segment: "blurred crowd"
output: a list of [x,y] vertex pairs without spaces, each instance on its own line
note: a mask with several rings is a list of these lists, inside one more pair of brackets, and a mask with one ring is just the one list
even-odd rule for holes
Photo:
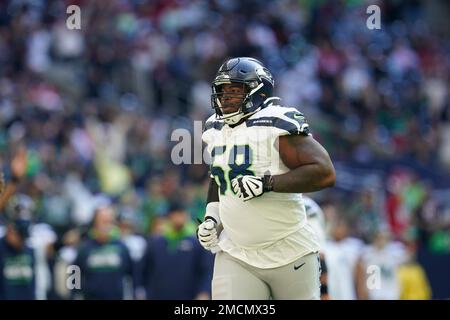
[[[135,261],[149,261],[145,240],[148,236],[165,237],[180,252],[194,246],[195,219],[202,218],[208,181],[207,165],[173,165],[170,152],[177,141],[171,141],[172,130],[182,127],[193,132],[193,120],[205,120],[213,111],[210,105],[211,81],[222,61],[231,56],[253,56],[261,59],[274,74],[276,92],[286,105],[296,106],[307,116],[315,138],[324,145],[337,165],[338,178],[336,187],[313,196],[322,204],[334,204],[348,222],[352,235],[367,243],[381,230],[387,229],[394,239],[418,244],[437,254],[450,254],[450,178],[450,136],[449,76],[450,72],[448,5],[447,1],[321,1],[299,0],[260,1],[216,0],[122,0],[88,1],[7,0],[0,2],[0,162],[7,180],[15,176],[11,164],[16,155],[26,149],[26,168],[16,193],[28,196],[33,202],[32,219],[40,238],[41,259],[52,261],[49,268],[42,268],[39,279],[53,279],[62,272],[57,262],[72,263],[80,250],[98,250],[84,243],[93,237],[94,213],[103,208],[110,208],[114,217],[105,218],[108,226],[117,226],[110,239],[129,238],[128,248]],[[368,4],[378,4],[381,10],[381,30],[369,30],[366,26]],[[69,30],[66,25],[68,6],[73,4],[81,7],[81,30]],[[57,295],[53,281],[43,281],[40,298],[67,297],[63,292]],[[181,227],[175,228],[170,213],[179,209],[187,216]],[[130,270],[128,274],[142,285],[141,273]],[[153,297],[149,288],[145,294],[129,293],[127,297]],[[197,291],[189,297],[205,297],[205,291]],[[124,252],[120,245],[112,250],[119,256]],[[114,261],[107,255],[97,263]],[[192,146],[202,142],[193,138]],[[162,264],[158,272],[168,267]]]

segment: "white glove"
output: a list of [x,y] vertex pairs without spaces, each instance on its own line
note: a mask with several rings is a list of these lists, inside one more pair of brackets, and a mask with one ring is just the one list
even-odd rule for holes
[[245,175],[234,179],[231,181],[233,190],[240,199],[244,201],[247,201],[253,198],[261,196],[264,192],[264,178],[250,175]]
[[218,245],[218,240],[217,227],[215,222],[211,219],[207,219],[198,226],[197,235],[200,243],[205,249],[210,251],[213,253],[220,251],[220,247]]

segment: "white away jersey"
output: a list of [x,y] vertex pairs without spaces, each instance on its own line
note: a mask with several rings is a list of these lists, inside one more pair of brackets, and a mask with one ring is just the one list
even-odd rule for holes
[[375,266],[379,272],[380,280],[378,286],[368,290],[369,298],[371,300],[396,300],[400,299],[401,290],[397,272],[400,265],[406,261],[406,252],[404,246],[398,242],[391,242],[382,248],[378,248],[372,245],[366,247],[362,255],[363,261],[366,267]]
[[318,242],[312,229],[306,222],[306,216],[301,194],[269,192],[245,202],[235,195],[231,187],[231,180],[240,175],[248,175],[263,176],[266,172],[276,176],[290,171],[281,160],[276,144],[278,136],[296,134],[309,135],[309,127],[303,115],[296,109],[271,104],[248,118],[245,122],[233,128],[216,119],[214,114],[207,120],[202,138],[211,157],[211,173],[219,187],[220,209],[219,213],[224,229],[220,237],[219,247],[233,256],[257,267],[264,268],[272,268],[287,264],[308,253],[318,251]]
[[355,279],[355,272],[358,261],[364,248],[364,244],[361,240],[354,238],[346,238],[340,241],[330,240],[326,242],[322,250],[324,254],[328,272],[327,278],[328,282],[329,297],[333,300],[356,300],[357,298]]

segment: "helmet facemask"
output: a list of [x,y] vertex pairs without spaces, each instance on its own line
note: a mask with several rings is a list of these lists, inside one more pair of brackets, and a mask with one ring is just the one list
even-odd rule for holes
[[228,124],[236,124],[241,120],[244,114],[244,105],[248,100],[247,93],[248,91],[244,82],[219,82],[213,84],[212,104],[216,112],[218,118],[225,121]]
[[[253,105],[251,97],[265,85],[261,82],[259,85],[257,81],[233,81],[231,82],[215,82],[213,85],[212,104],[218,118],[228,124],[231,125],[238,123],[244,116],[249,116],[260,109],[248,112]],[[231,86],[225,87],[225,85],[233,85]],[[230,91],[223,91],[228,89]]]

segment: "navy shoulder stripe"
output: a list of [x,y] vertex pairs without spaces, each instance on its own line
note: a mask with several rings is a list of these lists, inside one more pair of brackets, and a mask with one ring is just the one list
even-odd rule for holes
[[277,117],[259,117],[261,118],[254,119],[250,119],[246,122],[248,127],[257,126],[261,126],[274,127],[288,131],[292,131],[293,130],[297,131],[297,126],[294,124],[290,122],[283,119],[281,119]]
[[207,121],[205,125],[205,131],[211,129],[221,130],[223,128],[224,124],[224,122],[218,121]]
[[272,117],[268,116],[266,117],[262,117],[254,119],[250,119],[246,120],[246,123],[247,127],[258,126],[265,126],[272,127],[277,119],[276,117]]
[[290,121],[277,117],[270,116],[253,119],[247,119],[246,123],[248,127],[257,126],[262,126],[273,127],[287,131],[290,134],[303,134],[307,135],[310,133],[309,128],[304,116],[300,112],[296,111],[290,111],[284,114],[284,115],[291,119],[297,121],[298,125]]

